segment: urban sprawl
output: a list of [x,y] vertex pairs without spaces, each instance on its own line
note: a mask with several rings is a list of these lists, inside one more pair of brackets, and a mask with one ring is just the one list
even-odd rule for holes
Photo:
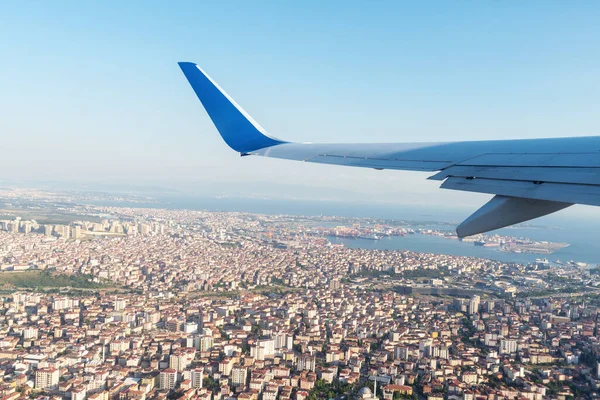
[[577,262],[551,265],[544,260],[528,265],[465,257],[397,251],[352,249],[330,243],[312,221],[301,217],[172,210],[99,207],[91,210],[97,218],[49,224],[17,218],[0,220],[0,275],[2,304],[0,318],[0,399],[144,400],[159,399],[245,400],[388,399],[468,400],[600,398],[599,271]]

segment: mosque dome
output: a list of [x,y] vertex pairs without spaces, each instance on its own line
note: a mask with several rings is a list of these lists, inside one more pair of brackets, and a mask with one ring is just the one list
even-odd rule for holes
[[357,394],[357,397],[363,399],[371,399],[373,398],[373,394],[369,387],[364,387],[360,389]]

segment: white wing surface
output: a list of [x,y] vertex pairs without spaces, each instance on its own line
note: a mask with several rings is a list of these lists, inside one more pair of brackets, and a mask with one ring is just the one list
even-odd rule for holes
[[439,143],[339,144],[315,144],[293,143],[273,138],[255,121],[196,64],[183,62],[179,65],[220,134],[228,145],[243,156],[252,155],[326,164],[381,169],[424,171],[440,171],[429,178],[442,181],[441,188],[492,194],[496,196],[457,227],[458,237],[469,236],[536,218],[562,209],[574,204],[600,205],[600,136],[563,138],[455,142]]

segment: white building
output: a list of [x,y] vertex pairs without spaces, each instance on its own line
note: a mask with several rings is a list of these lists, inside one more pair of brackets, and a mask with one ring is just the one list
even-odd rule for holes
[[56,388],[59,382],[59,370],[55,368],[41,368],[36,371],[35,378],[35,389],[47,389],[51,390]]
[[501,354],[511,354],[516,353],[518,348],[516,340],[508,339],[503,339],[500,341],[499,352]]
[[170,368],[164,370],[160,372],[159,379],[159,386],[161,390],[170,390],[175,388],[177,381],[177,370]]
[[190,380],[191,380],[192,387],[199,389],[203,387],[203,370],[199,368],[198,368],[191,371],[191,376]]
[[246,385],[248,374],[248,369],[247,367],[239,366],[239,365],[233,367],[231,372],[232,386],[237,387],[242,386],[242,387]]

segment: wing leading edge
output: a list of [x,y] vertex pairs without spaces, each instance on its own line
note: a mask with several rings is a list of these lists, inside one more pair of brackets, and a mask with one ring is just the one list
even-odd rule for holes
[[368,168],[419,171],[440,171],[428,179],[444,181],[441,188],[495,194],[492,199],[457,227],[458,237],[465,237],[529,220],[563,209],[573,204],[584,204],[600,206],[600,136],[564,138],[481,141],[435,143],[353,144],[329,144],[291,143],[272,137],[215,82],[196,63],[180,62],[180,67],[225,142],[242,155],[252,155],[326,164]]

